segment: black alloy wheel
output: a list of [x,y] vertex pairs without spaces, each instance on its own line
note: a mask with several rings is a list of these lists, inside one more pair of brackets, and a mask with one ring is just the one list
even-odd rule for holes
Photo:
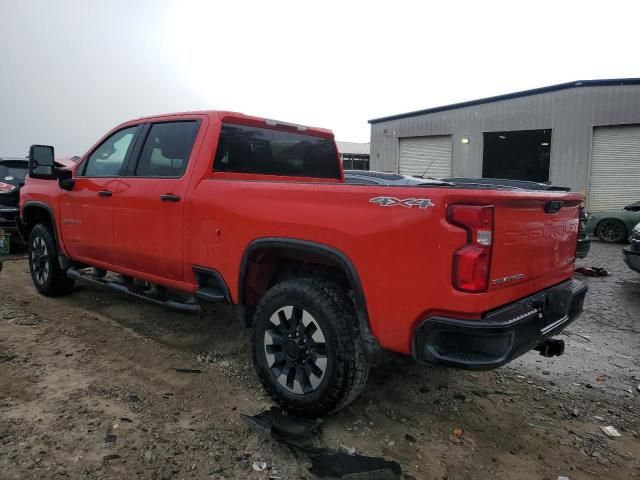
[[601,221],[598,225],[595,233],[601,240],[607,243],[621,243],[627,238],[627,231],[624,223],[616,219],[606,219]]

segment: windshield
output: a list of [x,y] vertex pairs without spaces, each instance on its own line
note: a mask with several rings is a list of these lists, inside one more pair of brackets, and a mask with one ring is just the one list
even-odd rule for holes
[[640,201],[629,204],[623,208],[626,210],[629,211],[640,211]]
[[0,181],[6,181],[14,183],[24,183],[24,181],[28,171],[28,164],[26,161],[16,160],[14,161],[4,161],[0,162]]

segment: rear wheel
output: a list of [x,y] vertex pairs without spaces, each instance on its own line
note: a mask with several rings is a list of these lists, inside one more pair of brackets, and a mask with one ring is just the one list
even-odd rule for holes
[[28,243],[29,264],[32,280],[37,290],[44,295],[49,296],[59,296],[67,294],[72,291],[74,284],[74,280],[67,277],[65,273],[60,266],[58,259],[58,253],[56,243],[52,233],[46,225],[42,224],[36,224],[30,233]]
[[285,281],[271,288],[260,301],[254,315],[254,331],[252,337],[252,347],[254,363],[260,379],[267,391],[280,406],[296,414],[313,417],[324,416],[345,406],[357,397],[364,387],[368,376],[369,367],[359,333],[352,303],[345,293],[335,284],[308,278]]
[[603,241],[609,243],[622,243],[627,237],[627,229],[622,221],[615,219],[603,219],[597,226],[595,233],[598,238]]

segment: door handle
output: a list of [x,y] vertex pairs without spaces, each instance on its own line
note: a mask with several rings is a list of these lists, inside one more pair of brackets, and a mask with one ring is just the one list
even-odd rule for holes
[[172,194],[168,193],[170,194],[166,194],[160,195],[160,197],[161,201],[166,202],[179,202],[181,198],[179,195]]
[[100,197],[110,197],[114,194],[110,191],[106,190],[102,190],[97,192]]

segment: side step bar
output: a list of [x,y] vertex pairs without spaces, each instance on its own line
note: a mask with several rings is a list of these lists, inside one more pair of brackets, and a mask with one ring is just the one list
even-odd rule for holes
[[[171,300],[166,300],[152,295],[148,295],[143,292],[135,291],[124,284],[107,280],[79,271],[73,267],[67,270],[66,274],[70,278],[88,281],[101,286],[106,287],[120,293],[126,294],[138,298],[163,306],[177,310],[187,312],[200,312],[200,306],[198,303],[188,302],[182,302]],[[201,296],[200,291],[196,294],[200,298],[206,299]],[[221,300],[224,301],[224,295]]]
[[201,287],[195,294],[197,298],[213,303],[222,303],[227,301],[225,294],[219,288],[211,287]]

